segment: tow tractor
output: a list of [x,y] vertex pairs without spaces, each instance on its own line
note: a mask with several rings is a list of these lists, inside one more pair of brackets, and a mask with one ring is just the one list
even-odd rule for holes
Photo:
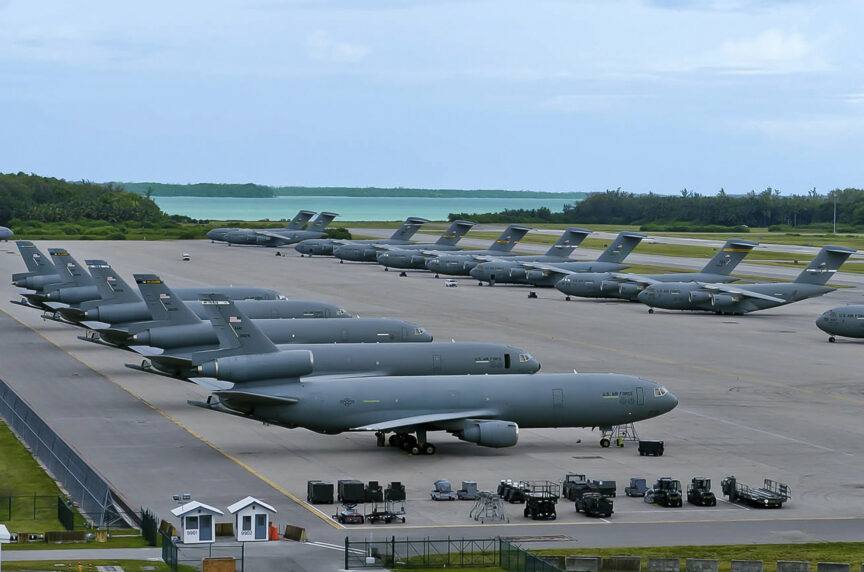
[[702,477],[693,477],[687,491],[687,498],[689,503],[701,506],[716,506],[716,496],[711,490],[711,482],[710,478]]
[[613,511],[613,501],[600,493],[596,492],[586,492],[580,498],[575,501],[576,512],[583,512],[586,516],[597,517],[608,517],[612,515]]
[[645,502],[656,504],[666,507],[679,507],[683,506],[682,493],[681,485],[679,480],[668,477],[662,477],[655,482],[653,489],[647,490],[644,498]]
[[364,524],[364,515],[356,509],[356,503],[344,503],[342,508],[333,518],[342,524]]

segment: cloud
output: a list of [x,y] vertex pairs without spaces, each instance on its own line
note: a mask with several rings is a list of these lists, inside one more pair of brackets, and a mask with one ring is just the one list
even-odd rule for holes
[[851,104],[864,104],[864,93],[853,93],[851,94],[846,94],[843,98],[844,102]]
[[307,38],[307,47],[309,55],[313,59],[321,61],[347,63],[358,62],[366,58],[372,52],[368,47],[361,45],[344,42],[333,39],[326,31],[318,30],[309,34]]

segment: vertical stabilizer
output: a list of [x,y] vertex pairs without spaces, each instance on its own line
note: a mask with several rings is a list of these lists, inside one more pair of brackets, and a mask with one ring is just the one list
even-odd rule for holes
[[729,275],[734,269],[752,250],[758,243],[742,239],[729,239],[717,252],[713,258],[709,261],[701,271],[703,273],[709,273],[723,275]]
[[70,281],[76,286],[91,286],[95,284],[94,280],[74,258],[63,248],[49,248],[48,251],[61,278]]
[[510,252],[514,247],[532,228],[520,225],[512,225],[512,224],[507,227],[491,246],[486,250],[498,252]]
[[856,250],[847,247],[826,245],[822,247],[818,254],[811,262],[798,276],[794,281],[796,283],[823,285],[832,277],[840,267]]
[[393,240],[408,241],[420,228],[424,223],[429,222],[427,219],[416,217],[408,217],[402,225],[391,235],[390,239]]
[[200,318],[156,275],[152,274],[134,274],[134,278],[153,320],[168,322],[164,325],[196,324],[201,322]]
[[95,282],[96,286],[101,298],[99,301],[93,301],[98,305],[106,302],[113,303],[141,302],[141,298],[114,270],[105,260],[85,260],[88,269]]
[[302,229],[311,218],[316,214],[314,211],[306,210],[300,210],[295,217],[284,227],[289,230],[298,230]]
[[646,235],[639,233],[624,231],[619,233],[606,249],[597,259],[598,262],[622,263],[624,260],[641,241]]
[[279,351],[275,344],[230,300],[222,294],[204,294],[200,298],[219,340],[220,349],[244,348],[242,354],[250,354],[273,353]]
[[565,230],[561,236],[549,249],[545,254],[547,256],[569,257],[572,253],[592,231],[584,228],[571,227]]
[[[16,242],[20,254],[29,272],[28,276],[57,274],[58,270],[54,266],[53,262],[47,257],[30,241],[20,240]],[[24,273],[13,275],[13,281],[16,276],[23,276]]]
[[310,223],[306,230],[321,232],[339,215],[337,213],[329,212],[323,212],[318,214],[316,218]]
[[441,236],[435,243],[435,245],[444,246],[452,246],[458,243],[461,239],[475,224],[473,222],[461,220],[454,220],[451,225]]

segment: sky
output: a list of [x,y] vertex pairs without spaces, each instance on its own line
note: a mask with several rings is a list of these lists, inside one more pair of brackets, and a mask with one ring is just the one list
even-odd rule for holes
[[113,1],[0,0],[0,172],[23,172],[72,180],[246,183],[277,185],[525,189],[544,191],[601,191],[607,189],[674,194],[685,188],[702,194],[750,192],[772,187],[786,194],[864,186],[864,50],[859,39],[864,3],[858,0],[379,0]]

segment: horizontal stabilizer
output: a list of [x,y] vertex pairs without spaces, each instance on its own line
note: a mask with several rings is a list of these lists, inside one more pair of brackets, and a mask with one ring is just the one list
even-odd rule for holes
[[[79,323],[89,329],[97,331],[110,330],[111,324],[99,321],[83,321]],[[129,333],[124,331],[123,331],[123,333]]]
[[[60,302],[44,302],[43,304],[44,306],[56,311],[59,311],[65,316],[64,310],[69,310],[76,311],[80,312],[81,311],[73,308],[70,308],[68,304]],[[83,312],[80,313],[83,315]]]
[[150,346],[135,345],[133,346],[128,346],[130,350],[131,350],[143,356],[152,358],[158,356],[160,356],[164,353],[164,349]]
[[188,380],[200,386],[213,391],[226,391],[232,389],[235,384],[230,382],[208,377],[190,377]]
[[166,367],[170,367],[178,369],[183,368],[191,368],[198,365],[188,358],[166,355],[157,355],[150,358],[153,362]]
[[469,410],[467,411],[460,411],[422,415],[391,420],[369,425],[353,428],[352,431],[385,431],[414,426],[431,424],[439,422],[450,421],[472,418],[480,418],[490,416],[496,413],[490,410]]
[[248,391],[233,390],[215,391],[214,394],[221,399],[235,399],[241,401],[245,404],[266,405],[290,405],[299,402],[298,398],[284,397],[257,393]]

